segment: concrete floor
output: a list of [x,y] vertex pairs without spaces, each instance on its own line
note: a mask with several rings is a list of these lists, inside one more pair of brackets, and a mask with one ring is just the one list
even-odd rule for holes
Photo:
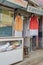
[[36,65],[43,65],[43,61],[42,61],[38,64]]
[[23,58],[25,59],[21,62],[14,64],[12,65],[43,65],[43,50],[37,50],[35,51],[30,53],[30,54],[27,58]]

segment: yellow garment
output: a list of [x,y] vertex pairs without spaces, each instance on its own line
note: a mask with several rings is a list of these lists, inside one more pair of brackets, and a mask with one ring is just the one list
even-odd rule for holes
[[15,23],[14,27],[16,31],[22,31],[23,29],[23,20],[22,19],[18,14],[15,19]]

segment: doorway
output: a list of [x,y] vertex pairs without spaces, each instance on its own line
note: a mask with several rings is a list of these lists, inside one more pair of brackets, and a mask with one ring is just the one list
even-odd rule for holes
[[31,51],[35,51],[37,49],[42,49],[42,16],[39,16],[39,20],[38,18],[39,23],[38,34],[38,36],[33,36],[30,40],[30,49]]

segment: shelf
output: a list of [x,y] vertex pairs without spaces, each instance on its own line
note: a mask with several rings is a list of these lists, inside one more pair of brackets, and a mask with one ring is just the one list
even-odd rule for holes
[[20,37],[16,38],[18,37],[0,37],[0,41],[10,41],[19,40],[23,40],[23,38],[18,38]]

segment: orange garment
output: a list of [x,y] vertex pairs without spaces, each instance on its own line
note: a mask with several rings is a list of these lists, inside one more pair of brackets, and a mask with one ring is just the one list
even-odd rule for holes
[[38,20],[37,16],[33,16],[35,17],[31,17],[30,24],[30,29],[34,29],[32,30],[36,29],[34,30],[38,29]]
[[23,29],[23,20],[22,19],[18,14],[15,19],[15,23],[14,27],[16,31],[22,31]]

